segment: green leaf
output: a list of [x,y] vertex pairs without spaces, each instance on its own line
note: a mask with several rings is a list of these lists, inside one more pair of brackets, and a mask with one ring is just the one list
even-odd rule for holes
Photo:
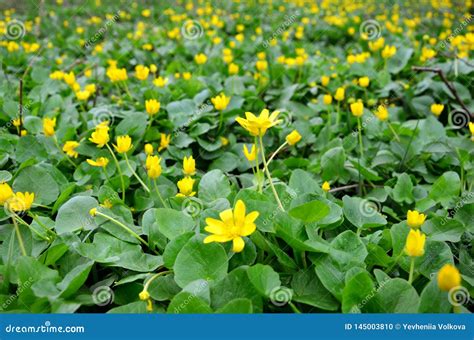
[[447,208],[450,202],[456,197],[459,196],[461,185],[459,176],[456,172],[450,171],[446,172],[434,182],[432,186],[428,197]]
[[343,147],[336,147],[329,150],[321,156],[322,178],[325,181],[335,181],[339,179],[344,179],[347,175],[348,172],[345,168],[344,164],[346,160],[346,156]]
[[167,275],[165,276],[161,276],[152,281],[148,287],[148,291],[153,299],[159,301],[163,301],[170,300],[177,294],[181,291],[181,289],[174,280],[173,275]]
[[360,272],[347,279],[346,280],[342,295],[342,313],[358,312],[362,309],[364,305],[364,301],[369,298],[371,293],[375,293],[374,288],[374,284],[370,275],[366,270],[360,269]]
[[83,264],[76,267],[67,274],[62,281],[57,284],[57,288],[61,291],[60,297],[66,299],[73,295],[83,285],[87,279],[90,271],[92,268],[93,262],[88,262]]
[[293,289],[294,293],[292,300],[293,301],[309,305],[324,310],[335,311],[339,308],[339,303],[323,285],[317,276],[315,271],[312,267],[300,271],[293,275],[291,282],[291,288]]
[[357,235],[353,232],[349,230],[346,230],[333,239],[331,243],[330,256],[339,264],[340,268],[348,269],[356,265],[363,265],[366,257],[368,253],[365,246]]
[[394,200],[400,203],[404,202],[409,204],[413,203],[414,199],[413,192],[413,184],[412,184],[410,176],[405,173],[403,173],[398,177],[398,181],[393,189],[393,196]]
[[420,300],[416,290],[407,281],[398,278],[388,280],[376,290],[376,294],[370,299],[368,301],[366,305],[367,312],[372,313],[415,313],[418,311]]
[[438,288],[437,281],[435,276],[424,288],[422,292],[421,292],[419,309],[418,312],[421,313],[450,313],[452,309],[452,306],[448,298],[448,292],[443,291]]
[[292,208],[289,212],[290,216],[297,218],[301,220],[305,223],[317,222],[323,219],[328,214],[330,210],[327,204],[321,201],[315,200]]
[[253,310],[252,301],[248,299],[244,298],[238,298],[228,302],[227,304],[217,310],[216,313],[225,314],[249,314],[253,313]]
[[206,302],[199,297],[192,294],[188,292],[179,292],[171,301],[167,309],[167,313],[178,314],[201,314],[212,313],[212,310]]
[[99,232],[94,235],[93,243],[87,243],[73,244],[74,247],[79,254],[96,262],[101,263],[105,266],[120,267],[138,272],[151,272],[163,264],[162,256],[156,256],[144,253],[140,245],[132,244],[120,240],[113,236]]
[[23,169],[16,178],[12,186],[15,191],[35,193],[35,197],[34,202],[37,203],[47,205],[55,201],[59,194],[59,189],[58,185],[52,176],[44,168],[39,165],[35,165]]
[[221,245],[217,243],[203,244],[204,236],[195,236],[186,243],[179,253],[174,264],[175,280],[180,287],[184,287],[191,282],[200,279],[211,281],[218,281],[226,276],[228,267],[228,261],[226,253]]
[[227,198],[231,191],[230,184],[228,178],[223,174],[221,170],[216,169],[206,173],[202,178],[199,184],[199,198],[205,201],[210,202],[214,201],[220,198]]
[[77,196],[72,198],[62,205],[57,214],[55,228],[58,235],[83,229],[88,230],[95,229],[97,225],[94,219],[89,213],[90,209],[97,207],[98,203],[95,199],[89,196]]
[[[155,210],[156,223],[158,227],[158,230],[170,240],[174,239],[179,236],[193,230],[195,226],[194,220],[189,216],[185,214],[181,211],[176,210],[167,208],[159,208]],[[154,226],[155,224],[151,225]]]
[[438,217],[434,217],[425,222],[422,227],[422,231],[427,234],[428,238],[433,241],[440,241],[459,242],[462,236],[465,231],[465,228],[463,224],[455,220]]
[[195,235],[193,232],[191,232],[181,235],[174,239],[169,242],[166,246],[163,256],[164,263],[167,268],[172,269],[174,265],[177,256],[186,243]]
[[378,205],[370,200],[357,197],[351,197],[347,195],[343,197],[343,209],[345,217],[355,226],[358,228],[367,229],[382,226],[387,224],[386,220],[377,210]]
[[247,272],[250,281],[257,290],[261,295],[266,297],[270,297],[272,291],[280,286],[281,284],[278,273],[275,272],[271,266],[259,264],[257,264],[248,268]]

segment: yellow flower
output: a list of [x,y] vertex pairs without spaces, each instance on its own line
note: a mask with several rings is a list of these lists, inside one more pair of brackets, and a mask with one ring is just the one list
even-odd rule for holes
[[91,138],[89,138],[90,141],[98,145],[96,146],[100,148],[101,148],[106,144],[108,143],[110,137],[109,136],[108,132],[109,128],[107,125],[103,124],[99,124],[91,135]]
[[109,162],[108,158],[104,157],[100,157],[95,160],[89,159],[86,160],[89,165],[96,167],[106,167]]
[[170,143],[171,135],[167,134],[161,133],[160,138],[160,145],[158,149],[158,152],[162,151],[162,150],[167,148],[168,147]]
[[193,196],[197,193],[193,191],[193,187],[195,180],[188,176],[178,181],[177,185],[180,192],[176,195],[179,196],[185,196],[189,197]]
[[47,118],[43,118],[43,131],[46,136],[52,136],[55,134],[56,118],[49,118],[45,117]]
[[350,103],[350,108],[352,113],[355,117],[359,117],[363,115],[364,106],[362,102],[359,101],[351,104]]
[[382,57],[385,59],[391,58],[394,54],[395,55],[397,50],[395,46],[392,46],[386,45],[382,51]]
[[268,67],[268,62],[265,60],[258,60],[256,63],[256,69],[261,72],[261,71],[265,71]]
[[200,65],[205,64],[207,61],[207,56],[205,54],[201,53],[200,53],[196,55],[195,56],[194,58],[196,63]]
[[154,99],[150,99],[145,101],[145,105],[147,113],[151,116],[156,114],[160,109],[161,105],[160,102]]
[[0,205],[2,205],[6,202],[13,196],[13,192],[11,188],[8,183],[0,183]]
[[330,105],[332,102],[332,96],[328,94],[326,95],[324,95],[323,98],[323,103],[326,105]]
[[242,251],[244,249],[245,243],[242,237],[251,235],[256,229],[255,221],[259,215],[259,211],[254,211],[246,215],[246,208],[245,204],[242,200],[238,200],[235,206],[234,210],[228,209],[220,213],[220,220],[212,218],[206,218],[206,225],[205,230],[213,235],[208,236],[204,239],[204,243],[218,242],[222,243],[230,241],[233,241],[233,251],[237,253]]
[[146,161],[146,167],[148,176],[152,179],[155,179],[161,175],[162,170],[160,162],[161,160],[158,156],[154,156],[148,155]]
[[415,210],[414,211],[408,210],[407,215],[407,223],[409,227],[414,228],[419,228],[424,222],[426,218],[426,216],[425,215]]
[[49,75],[50,79],[57,80],[63,80],[65,75],[64,72],[58,70],[53,72]]
[[221,94],[217,96],[212,98],[211,97],[211,102],[212,102],[216,110],[221,111],[225,110],[228,105],[230,101],[230,97],[228,97],[224,94]]
[[117,145],[114,145],[114,147],[118,153],[125,153],[129,151],[132,147],[132,142],[131,137],[127,136],[129,135],[126,135],[122,136],[118,136],[117,139]]
[[474,124],[473,122],[469,122],[469,129],[472,135],[474,135]]
[[246,145],[244,143],[243,148],[243,152],[248,161],[252,162],[253,161],[256,159],[257,153],[257,149],[255,145],[256,144],[252,144],[251,150],[250,153]]
[[153,84],[158,87],[164,87],[168,82],[168,78],[164,78],[160,76],[159,77],[153,80]]
[[442,104],[437,104],[435,103],[431,105],[431,112],[436,116],[440,116],[444,108],[444,105]]
[[71,71],[71,72],[63,74],[63,79],[66,84],[70,86],[73,86],[76,82],[76,81],[75,77],[74,72]]
[[185,175],[194,175],[196,171],[195,164],[195,160],[192,155],[188,157],[184,157],[183,162],[183,171]]
[[142,16],[147,18],[150,17],[151,13],[150,9],[146,9],[142,10],[141,14]]
[[92,208],[89,210],[89,214],[93,217],[95,217],[97,212],[97,208]]
[[149,66],[150,72],[155,73],[157,72],[157,66],[154,64],[152,64]]
[[150,299],[150,294],[148,293],[149,292],[144,290],[139,293],[139,299],[143,301],[145,301],[149,299]]
[[365,88],[369,86],[370,81],[369,77],[362,77],[358,79],[358,82],[359,86],[363,87]]
[[23,193],[22,192],[18,192],[14,194],[10,197],[10,199],[5,203],[7,204],[7,208],[11,211],[19,212],[22,211],[26,211],[30,209],[34,200],[34,198],[35,194],[27,192]]
[[326,76],[322,76],[321,78],[321,82],[322,86],[326,86],[328,85],[330,81],[330,77]]
[[239,66],[238,65],[234,63],[230,63],[228,67],[228,71],[229,75],[233,75],[238,74],[239,70]]
[[90,96],[90,92],[86,90],[82,91],[77,91],[75,94],[77,99],[82,101],[87,100]]
[[149,143],[147,143],[146,145],[145,143],[144,150],[147,155],[152,155],[153,153],[153,145]]
[[388,119],[389,113],[385,105],[380,105],[374,113],[377,118],[382,121],[384,121]]
[[12,122],[13,126],[18,127],[22,124],[20,123],[23,123],[23,119],[22,118],[20,122],[20,118],[16,118],[12,120]]
[[183,78],[183,79],[187,80],[191,79],[192,75],[190,72],[185,72],[182,74]]
[[245,113],[246,119],[239,117],[235,120],[253,136],[262,136],[266,133],[267,129],[279,124],[282,120],[277,120],[278,114],[279,116],[279,111],[275,111],[269,116],[269,109],[263,109],[258,117],[249,111]]
[[382,37],[381,37],[374,41],[369,41],[369,49],[372,51],[376,51],[380,49],[384,46],[385,42],[384,38]]
[[229,140],[225,137],[221,136],[220,139],[223,146],[225,146],[229,144]]
[[326,192],[328,192],[330,189],[330,185],[328,181],[325,181],[322,186],[322,190]]
[[146,80],[149,74],[149,68],[143,65],[137,65],[135,68],[135,77],[140,80]]
[[450,264],[445,264],[439,271],[437,277],[438,286],[441,290],[445,291],[449,291],[453,288],[461,286],[461,276],[458,269],[454,266]]
[[424,253],[424,244],[425,246],[426,235],[422,233],[418,230],[410,229],[410,231],[407,237],[406,241],[405,250],[406,254],[412,257],[418,257],[423,255]]
[[335,100],[340,101],[344,100],[345,96],[345,89],[343,87],[339,87],[336,91],[335,95],[334,96]]
[[286,138],[285,138],[289,145],[293,145],[300,141],[302,138],[302,137],[297,130],[293,130],[291,133],[286,136]]
[[113,82],[115,82],[124,81],[128,79],[127,72],[125,68],[117,69],[119,68],[113,67],[109,67],[107,70],[106,74],[109,79]]
[[91,95],[92,94],[96,92],[96,85],[94,84],[89,84],[87,85],[86,85],[84,89],[86,90],[84,91],[88,91]]
[[79,142],[73,141],[67,141],[63,147],[63,149],[62,149],[67,155],[71,157],[76,158],[78,157],[78,152],[74,150],[81,144]]

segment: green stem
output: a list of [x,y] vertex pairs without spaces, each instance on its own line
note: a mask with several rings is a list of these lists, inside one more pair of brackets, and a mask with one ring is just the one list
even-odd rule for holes
[[143,187],[148,193],[150,193],[150,189],[148,187],[142,180],[131,166],[130,164],[126,153],[124,153],[124,157],[127,164],[132,173],[137,179]]
[[116,165],[117,169],[118,172],[120,177],[122,190],[122,201],[125,201],[125,185],[123,176],[118,160],[115,155],[113,151],[108,144],[105,144],[112,156]]
[[153,179],[153,182],[155,190],[160,200],[165,208],[168,207],[168,206],[162,197],[158,188],[156,181],[156,179]]
[[34,221],[44,229],[47,233],[51,233],[52,235],[57,236],[56,233],[47,227],[39,220],[37,216],[30,211],[28,214]]
[[262,157],[263,162],[264,166],[264,170],[266,174],[273,193],[274,195],[278,205],[281,210],[284,211],[284,209],[274,186],[272,178],[268,168],[267,162],[266,161],[262,135],[261,137],[260,135],[260,142]]
[[256,156],[256,166],[257,180],[258,192],[261,193],[262,193],[262,186],[260,180],[260,173],[259,160],[258,145],[257,141],[257,137],[255,137],[254,140],[254,144],[257,149]]
[[399,141],[400,143],[400,139],[398,135],[393,128],[390,122],[387,121],[388,126],[391,131],[394,135],[394,136],[398,143]]
[[165,271],[158,273],[157,273],[154,275],[145,283],[143,291],[148,291],[148,288],[152,281],[161,276],[167,274],[172,273],[172,271],[170,270],[166,271]]
[[360,154],[362,158],[364,156],[363,151],[362,131],[362,126],[360,117],[357,117],[358,133],[359,140]]
[[17,215],[15,215],[14,218],[15,221],[26,226],[27,227],[35,234],[40,238],[44,240],[44,241],[51,242],[51,239],[48,237],[41,234],[34,228],[30,226],[27,222],[22,219]]
[[409,275],[408,283],[411,284],[412,284],[413,280],[413,276],[415,263],[415,257],[411,257],[411,261]]
[[24,244],[19,228],[19,227],[15,219],[16,218],[12,218],[14,224],[15,230],[18,240],[19,245],[23,256],[27,256],[26,250]]
[[97,211],[96,210],[96,215],[102,216],[103,217],[109,220],[122,228],[145,245],[148,247],[150,247],[149,246],[148,242],[143,239],[142,237],[137,234],[131,229],[127,226],[125,225],[121,222],[101,212]]
[[288,145],[288,143],[286,140],[271,156],[268,160],[267,163],[269,165],[275,156],[287,145]]
[[294,312],[298,314],[301,314],[301,312],[291,301],[287,303],[289,304],[289,305]]

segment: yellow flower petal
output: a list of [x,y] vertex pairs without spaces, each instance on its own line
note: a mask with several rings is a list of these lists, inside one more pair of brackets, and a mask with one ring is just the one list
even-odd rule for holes
[[237,253],[242,251],[245,245],[243,238],[239,237],[233,239],[233,251]]

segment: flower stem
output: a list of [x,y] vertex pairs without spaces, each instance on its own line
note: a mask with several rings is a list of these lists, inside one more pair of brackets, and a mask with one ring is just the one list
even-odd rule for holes
[[127,156],[125,152],[124,155],[124,157],[127,164],[132,173],[137,179],[143,187],[148,193],[150,193],[150,189],[148,187],[142,180],[131,166],[130,164]]
[[411,284],[412,284],[413,278],[414,269],[415,263],[415,258],[413,257],[411,257],[411,261],[409,275],[408,283]]
[[291,301],[287,303],[289,304],[289,305],[294,312],[298,314],[301,314],[301,312]]
[[262,186],[260,180],[260,175],[259,158],[258,148],[257,145],[258,145],[257,141],[257,137],[255,137],[254,140],[255,147],[257,148],[256,157],[256,166],[257,182],[258,192],[261,193],[262,193]]
[[18,240],[19,245],[23,256],[27,256],[26,250],[24,244],[19,228],[19,227],[15,219],[15,218],[12,217],[13,222],[14,224],[15,230]]
[[154,187],[158,197],[163,205],[164,207],[168,207],[168,206],[164,200],[161,195],[158,187],[156,181],[156,179],[153,179],[153,181]]
[[74,166],[74,168],[77,168],[77,165],[65,154],[64,153],[60,147],[60,146],[57,139],[56,135],[53,135],[53,140],[61,155],[62,154],[70,164]]
[[263,139],[261,135],[260,137],[260,144],[261,148],[262,158],[264,165],[264,171],[266,172],[271,188],[279,207],[283,212],[284,210],[283,206],[282,204],[277,193],[273,183],[271,175],[268,168],[265,156],[264,146],[263,143]]
[[400,143],[400,139],[398,135],[393,128],[390,122],[387,121],[388,126],[391,131],[394,135],[394,136],[398,143],[399,141]]
[[150,247],[149,246],[148,242],[143,239],[142,237],[137,234],[131,229],[127,226],[125,225],[121,222],[115,219],[114,218],[103,213],[98,211],[96,211],[96,215],[102,216],[103,217],[109,220],[122,228],[145,245],[148,247]]
[[358,132],[359,140],[360,154],[362,158],[364,156],[363,151],[362,131],[362,129],[361,121],[360,117],[357,117]]
[[288,145],[288,143],[286,140],[271,156],[268,160],[267,163],[267,165],[269,165],[275,156],[287,145]]
[[152,281],[161,276],[167,274],[172,273],[172,271],[170,270],[166,271],[165,271],[158,273],[157,273],[150,278],[145,284],[143,290],[144,291],[148,291],[148,288]]
[[123,176],[118,160],[115,155],[113,151],[108,144],[105,144],[112,156],[116,165],[120,178],[121,182],[122,192],[122,201],[125,201],[125,185]]
[[35,214],[30,211],[29,211],[28,215],[39,225],[48,233],[52,234],[52,235],[56,236],[56,233],[44,225],[38,218]]

